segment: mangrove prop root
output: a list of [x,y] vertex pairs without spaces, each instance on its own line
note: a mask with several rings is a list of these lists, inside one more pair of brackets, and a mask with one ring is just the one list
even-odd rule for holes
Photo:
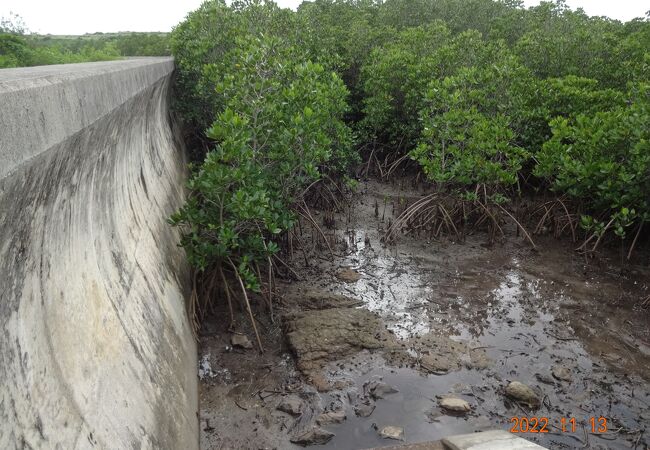
[[243,294],[246,306],[250,319],[257,341],[260,352],[263,353],[264,351],[262,343],[259,335],[254,317],[252,311],[245,286],[242,279],[237,270],[237,268],[230,258],[227,258],[230,264],[234,271],[236,277],[240,285],[242,293]]

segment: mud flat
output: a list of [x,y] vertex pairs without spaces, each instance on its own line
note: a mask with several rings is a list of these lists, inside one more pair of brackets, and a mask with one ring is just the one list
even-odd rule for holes
[[[644,301],[650,294],[650,274],[647,267],[632,265],[623,268],[605,258],[587,264],[573,252],[569,243],[537,235],[538,253],[514,234],[491,246],[481,232],[470,236],[462,243],[402,237],[395,246],[383,247],[379,239],[393,217],[393,204],[410,193],[399,187],[372,181],[363,183],[348,212],[335,215],[333,229],[324,228],[335,254],[331,259],[327,250],[309,255],[307,266],[301,253],[294,254],[293,266],[301,279],[278,286],[284,298],[281,317],[272,325],[262,312],[259,316],[267,351],[260,360],[255,351],[231,347],[231,336],[217,320],[204,328],[198,358],[207,358],[212,372],[201,381],[201,442],[204,448],[243,446],[263,448],[293,448],[296,438],[318,429],[334,433],[319,448],[354,449],[395,445],[398,441],[384,437],[386,428],[407,444],[435,440],[446,436],[490,429],[511,430],[513,417],[548,418],[547,433],[525,433],[521,436],[548,448],[646,448],[650,443],[650,432],[645,431],[650,420],[650,346],[649,313]],[[592,432],[590,418],[607,418],[607,432]],[[276,408],[288,399],[295,408],[296,415]],[[236,330],[250,333],[243,318]],[[575,417],[576,428],[561,425],[568,422]]]

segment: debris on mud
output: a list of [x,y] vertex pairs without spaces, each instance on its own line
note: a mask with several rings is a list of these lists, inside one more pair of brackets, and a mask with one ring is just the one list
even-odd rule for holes
[[204,355],[203,355],[199,361],[199,365],[198,374],[200,380],[207,378],[212,378],[216,377],[216,373],[213,370],[211,366],[210,359],[211,355],[209,353]]
[[505,391],[507,396],[516,401],[520,403],[525,404],[533,408],[539,407],[541,402],[539,397],[532,388],[522,383],[517,381],[513,381],[507,386]]
[[290,395],[283,398],[278,405],[277,409],[283,412],[293,415],[298,415],[302,414],[305,405],[303,401],[298,397],[294,395]]
[[252,349],[253,345],[246,335],[240,334],[233,334],[231,337],[231,343],[233,347],[237,347],[245,349]]
[[335,411],[330,411],[322,413],[317,417],[316,421],[320,426],[331,424],[337,424],[343,422],[346,418],[346,414],[344,409],[340,409]]
[[358,272],[352,269],[346,268],[348,269],[344,269],[340,270],[337,274],[337,277],[342,281],[346,282],[347,283],[354,283],[360,280],[362,275]]

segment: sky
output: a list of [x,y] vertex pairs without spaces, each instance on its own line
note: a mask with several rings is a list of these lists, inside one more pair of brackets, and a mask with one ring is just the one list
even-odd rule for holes
[[[197,8],[203,0],[47,0],[2,0],[0,7],[0,16],[8,17],[9,12],[21,15],[29,31],[44,34],[80,34],[96,32],[137,31],[168,31],[185,17],[187,13]],[[603,15],[625,21],[637,17],[643,17],[650,6],[644,0],[568,0],[568,4],[574,9],[581,7],[590,15]],[[280,6],[295,8],[302,0],[275,0]],[[525,0],[527,6],[537,5],[540,0]]]

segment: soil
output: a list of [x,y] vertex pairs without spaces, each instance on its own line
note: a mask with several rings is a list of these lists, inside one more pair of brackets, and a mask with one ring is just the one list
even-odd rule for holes
[[[200,338],[201,382],[201,448],[301,448],[293,442],[305,436],[320,438],[324,449],[358,449],[396,445],[396,440],[381,438],[380,430],[403,429],[404,444],[436,440],[449,435],[496,428],[511,430],[513,417],[548,418],[547,433],[526,433],[519,435],[548,448],[648,448],[650,444],[650,326],[647,299],[650,294],[650,270],[647,263],[620,265],[617,257],[586,261],[574,252],[571,242],[535,235],[538,252],[516,234],[515,228],[506,228],[507,238],[491,245],[483,232],[468,236],[464,242],[401,236],[396,244],[384,247],[379,240],[404,201],[419,194],[398,185],[370,181],[362,183],[348,211],[335,214],[311,211],[316,220],[324,221],[323,231],[334,254],[330,253],[320,233],[304,225],[302,241],[316,248],[304,254],[297,249],[289,263],[301,280],[278,283],[275,324],[264,311],[257,312],[265,353],[232,346],[225,313],[219,313],[203,327]],[[526,401],[518,401],[505,391],[512,381],[528,386]],[[245,315],[241,314],[233,328],[256,342]],[[460,399],[470,406],[457,411],[439,406],[447,398]],[[607,433],[592,432],[591,418],[607,418]],[[283,401],[299,409],[300,415],[276,409]],[[575,431],[571,430],[571,417],[576,419]]]

